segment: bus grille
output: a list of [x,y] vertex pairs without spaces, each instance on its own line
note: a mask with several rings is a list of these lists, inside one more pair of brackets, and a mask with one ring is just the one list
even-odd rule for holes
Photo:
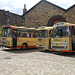
[[61,48],[64,48],[64,46],[54,46],[51,48],[59,48],[57,49]]
[[42,41],[42,39],[38,39],[38,41]]

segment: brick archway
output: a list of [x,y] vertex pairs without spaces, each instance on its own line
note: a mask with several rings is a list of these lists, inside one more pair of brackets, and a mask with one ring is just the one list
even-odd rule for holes
[[56,16],[51,17],[48,22],[47,26],[52,26],[56,23],[61,22],[66,22],[66,19],[62,16],[58,15],[54,15]]

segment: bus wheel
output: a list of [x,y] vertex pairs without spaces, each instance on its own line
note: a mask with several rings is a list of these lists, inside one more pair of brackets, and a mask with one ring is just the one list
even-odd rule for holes
[[25,44],[23,44],[22,47],[23,51],[25,49],[27,49],[27,45]]

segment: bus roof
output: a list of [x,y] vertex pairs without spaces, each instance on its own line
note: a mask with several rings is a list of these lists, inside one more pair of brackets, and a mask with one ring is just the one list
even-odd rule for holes
[[75,24],[73,24],[65,22],[61,22],[54,24],[53,28],[54,27],[63,26],[75,26]]
[[52,30],[53,28],[54,27],[50,27],[42,26],[43,27],[39,27],[38,30]]
[[20,28],[26,29],[37,30],[36,28],[29,28],[22,26],[17,27],[12,25],[5,25],[2,27],[6,27],[15,28],[19,29]]

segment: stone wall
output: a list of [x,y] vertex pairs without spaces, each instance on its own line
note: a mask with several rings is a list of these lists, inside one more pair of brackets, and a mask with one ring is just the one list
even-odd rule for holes
[[64,15],[62,16],[65,16],[67,22],[75,24],[75,5],[74,7],[66,11]]
[[66,21],[71,23],[75,23],[74,19],[75,21],[75,14],[74,10],[75,12],[75,7],[67,11],[66,11],[59,7],[49,3],[45,1],[43,1],[41,2],[31,10],[26,14],[25,14],[24,18],[25,16],[25,26],[28,27],[36,27],[43,26],[47,26],[48,22],[51,17],[55,15],[59,15],[63,16],[66,20]]

